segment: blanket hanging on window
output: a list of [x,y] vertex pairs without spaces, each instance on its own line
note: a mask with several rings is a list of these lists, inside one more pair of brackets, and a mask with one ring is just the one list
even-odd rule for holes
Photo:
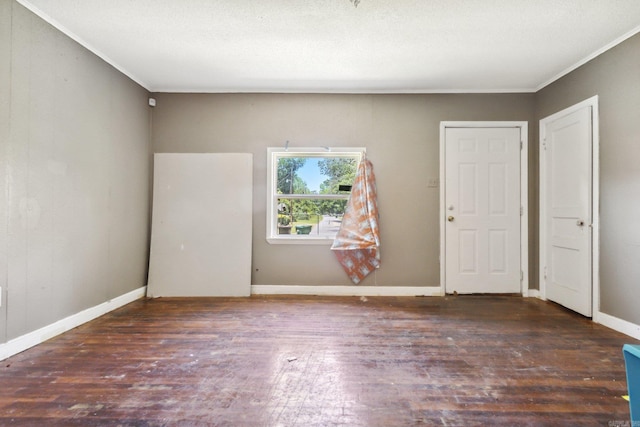
[[354,284],[357,284],[376,268],[380,265],[380,259],[379,248],[380,244],[376,186],[372,163],[365,158],[359,164],[349,200],[347,204],[340,228],[331,248],[343,268]]

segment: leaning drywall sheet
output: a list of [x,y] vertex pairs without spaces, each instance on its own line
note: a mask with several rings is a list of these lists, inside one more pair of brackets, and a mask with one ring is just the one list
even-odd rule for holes
[[160,153],[154,155],[154,188],[149,276],[147,292],[150,297],[171,296],[250,296],[252,227],[252,154]]

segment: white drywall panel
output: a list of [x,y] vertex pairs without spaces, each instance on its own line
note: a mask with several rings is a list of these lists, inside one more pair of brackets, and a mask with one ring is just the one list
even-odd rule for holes
[[159,153],[155,155],[154,172],[154,187],[148,295],[152,297],[170,296],[250,296],[252,235],[252,155],[235,153],[214,154],[210,153]]

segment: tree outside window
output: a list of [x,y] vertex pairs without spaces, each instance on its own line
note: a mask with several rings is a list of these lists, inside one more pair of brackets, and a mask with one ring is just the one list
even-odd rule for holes
[[274,219],[269,223],[277,225],[277,229],[268,230],[268,237],[299,238],[296,236],[307,236],[307,239],[312,238],[333,239],[339,228],[360,159],[363,151],[350,149],[331,152],[310,150],[289,152],[271,148],[271,175],[275,171],[276,175],[272,177],[270,196],[270,216]]

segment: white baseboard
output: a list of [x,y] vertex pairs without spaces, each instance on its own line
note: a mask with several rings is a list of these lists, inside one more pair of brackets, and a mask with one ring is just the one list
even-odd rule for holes
[[528,291],[525,296],[524,294],[523,296],[536,298],[540,298],[540,291],[537,289],[528,289]]
[[636,339],[640,340],[640,325],[634,324],[630,322],[623,320],[602,312],[598,312],[596,317],[595,315],[593,320],[598,323]]
[[41,343],[51,338],[83,324],[114,310],[136,300],[144,297],[146,293],[146,285],[125,294],[67,317],[47,326],[13,339],[3,344],[0,344],[0,361]]
[[439,286],[417,286],[413,287],[409,286],[398,287],[390,286],[296,286],[274,285],[251,285],[251,293],[257,295],[311,295],[334,296],[443,296],[445,291]]

